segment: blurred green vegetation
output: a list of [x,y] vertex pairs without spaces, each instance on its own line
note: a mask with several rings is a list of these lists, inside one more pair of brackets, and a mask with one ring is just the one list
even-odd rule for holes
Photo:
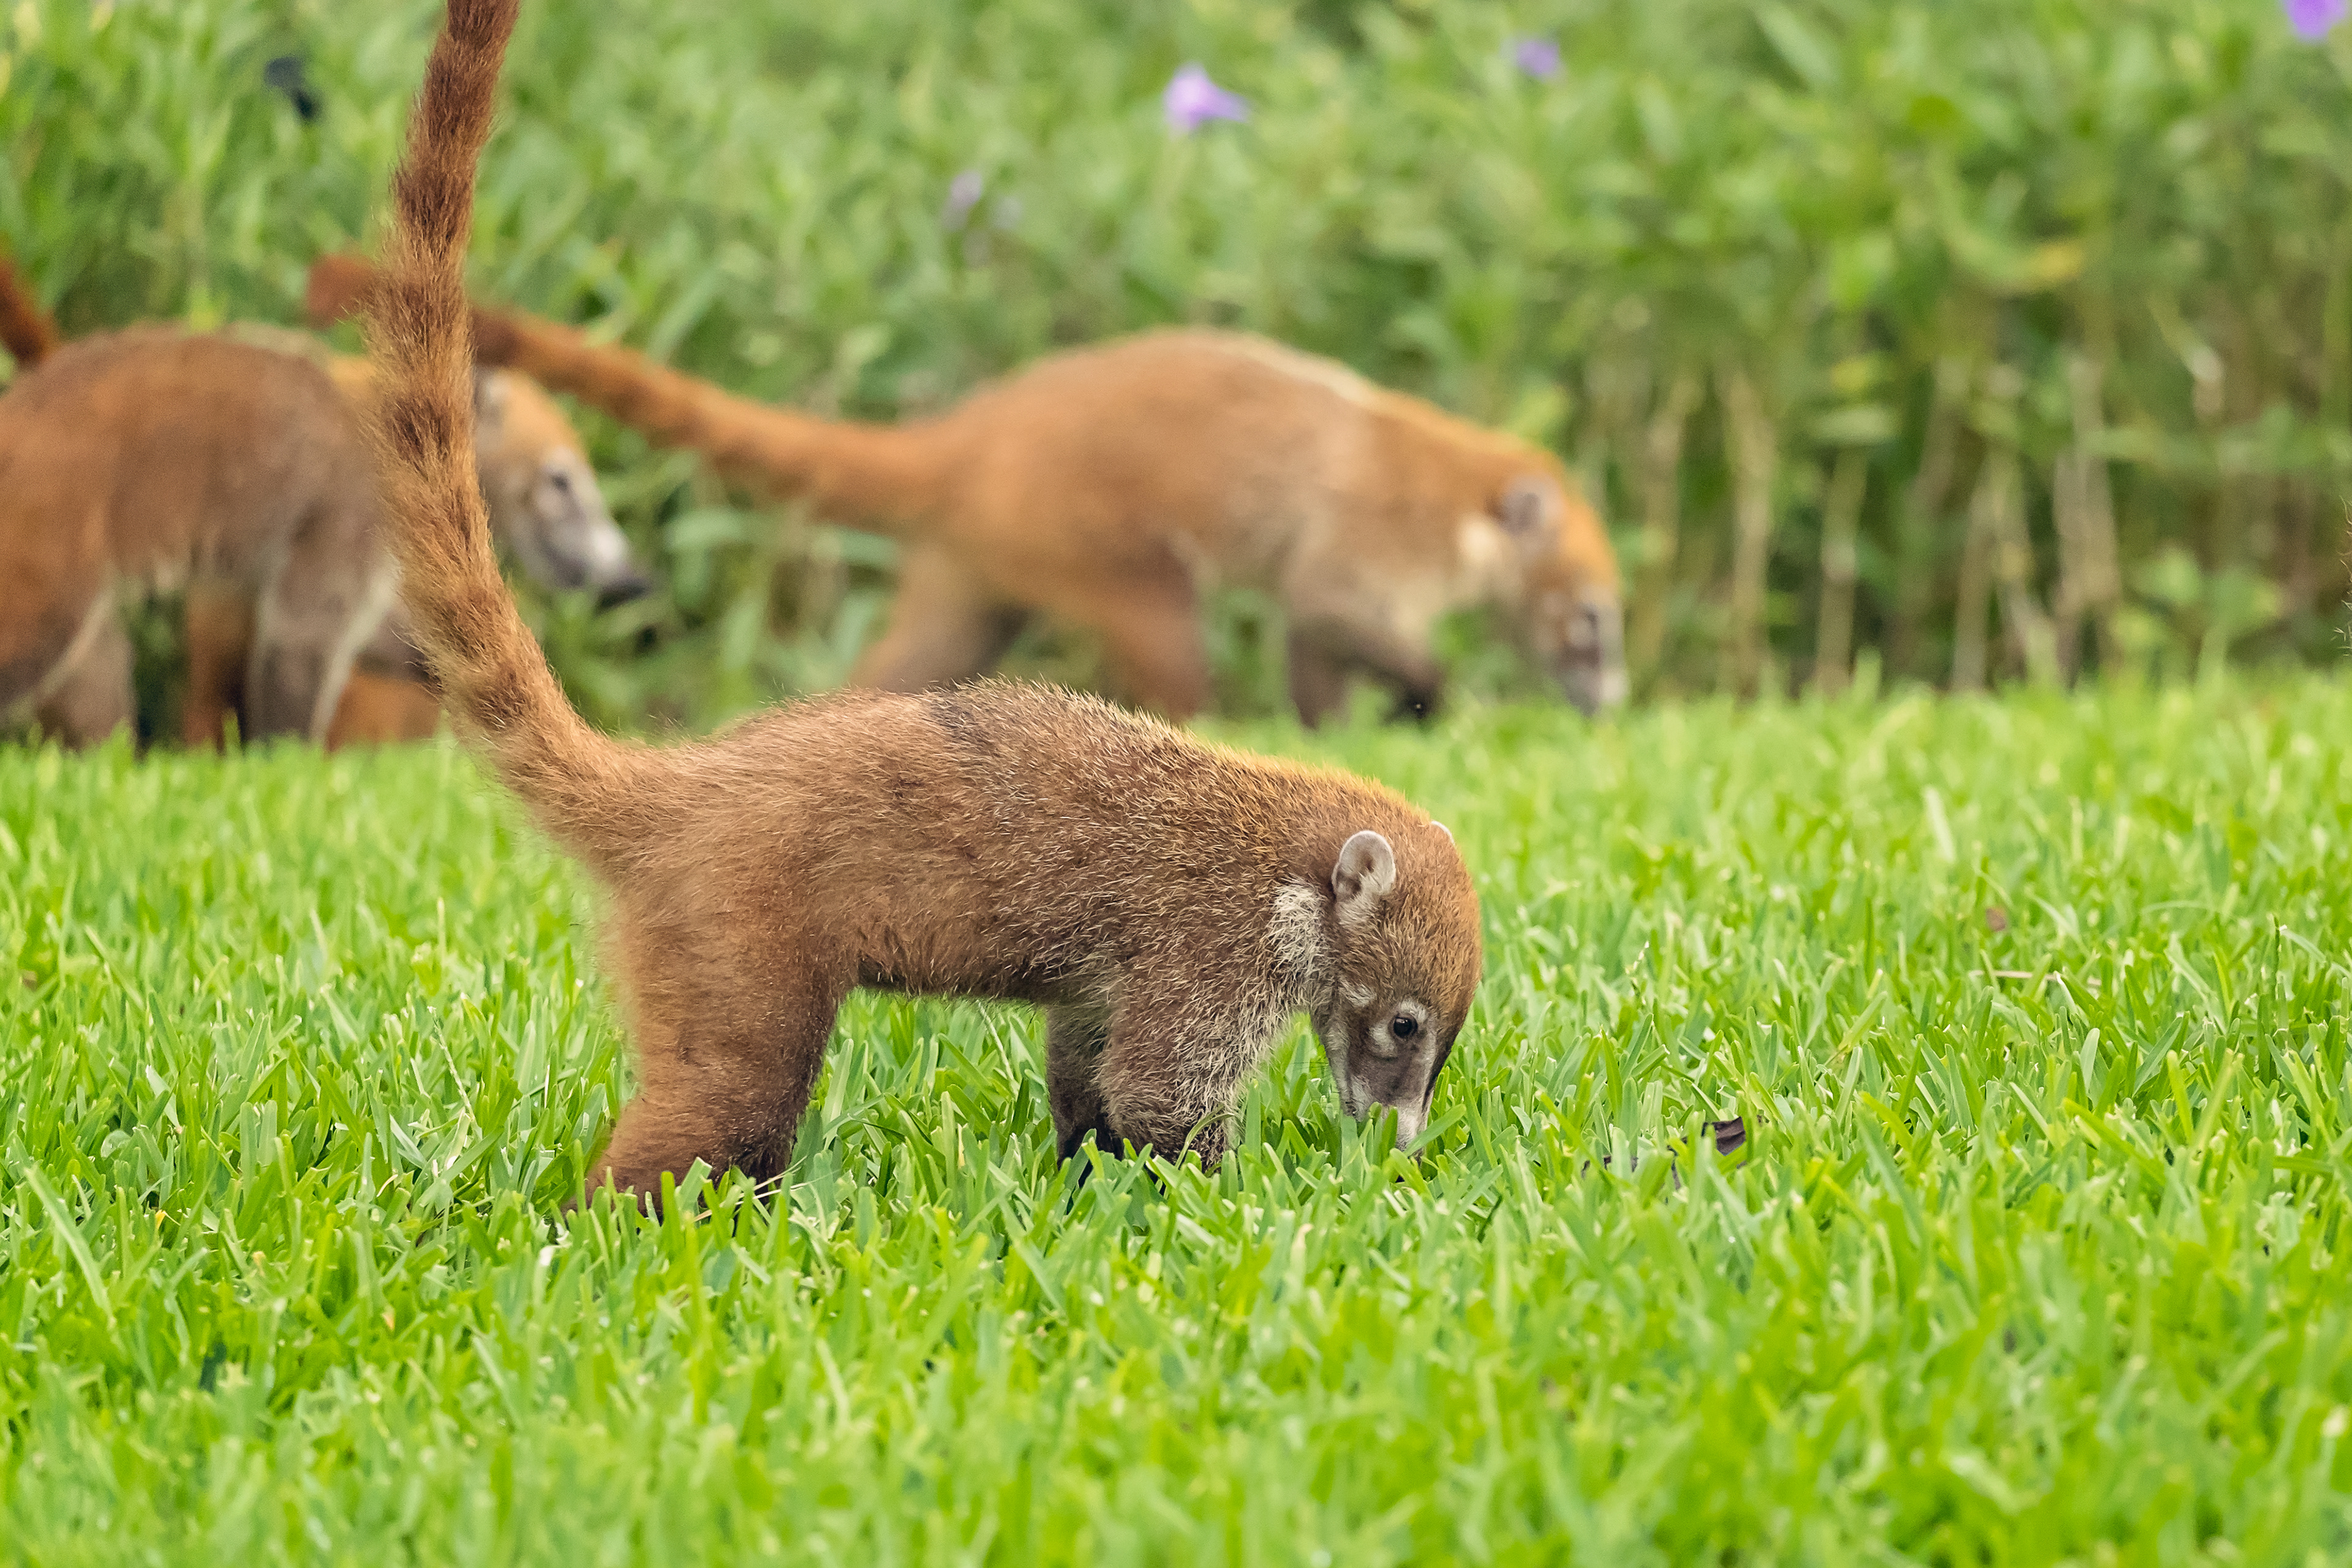
[[[2352,29],[2303,43],[2271,0],[1570,0],[1518,5],[891,0],[834,7],[542,3],[528,6],[481,191],[475,281],[489,296],[602,328],[750,395],[879,418],[920,413],[1040,352],[1170,320],[1256,328],[1560,448],[1604,497],[1627,565],[1637,675],[1649,690],[1843,682],[1850,668],[1954,685],[2334,656],[2341,641],[2343,497],[2352,463]],[[0,12],[0,231],[73,332],[147,318],[295,320],[304,266],[320,250],[367,241],[436,8],[425,0],[25,1]],[[576,695],[605,721],[705,724],[776,692],[838,680],[888,591],[888,547],[739,505],[687,461],[588,421],[617,507],[667,581],[665,594],[617,613],[541,600],[532,609]],[[1278,646],[1265,605],[1237,599],[1215,616],[1226,705],[1246,712],[1276,704]],[[1252,100],[1250,122],[1171,136],[1158,92],[1186,59]],[[1018,651],[1024,668],[1086,679],[1090,650],[1045,637]],[[1538,80],[1512,61],[1520,37],[1557,39],[1561,70]],[[285,55],[302,58],[314,120],[263,77]],[[1474,689],[1526,689],[1507,654],[1470,659]],[[948,202],[963,170],[985,181],[968,212]]]

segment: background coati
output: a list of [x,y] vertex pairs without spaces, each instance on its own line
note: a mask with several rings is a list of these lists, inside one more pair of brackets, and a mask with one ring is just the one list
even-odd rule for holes
[[240,672],[251,734],[323,737],[354,653],[394,601],[394,573],[376,537],[378,501],[368,449],[326,370],[309,359],[226,338],[144,327],[84,340],[63,348],[0,394],[0,716],[29,701],[43,727],[77,744],[98,740],[132,720],[131,647],[117,605],[121,595],[184,587],[191,629],[230,616],[250,619],[250,647]]
[[712,741],[658,749],[614,742],[591,730],[567,702],[499,577],[472,464],[463,268],[474,179],[516,0],[451,0],[412,122],[383,284],[371,295],[369,336],[385,381],[378,405],[390,526],[409,605],[453,715],[549,832],[597,875],[613,900],[610,950],[630,1015],[642,1089],[624,1110],[595,1178],[648,1196],[696,1160],[766,1177],[784,1167],[840,1000],[855,985],[1027,1000],[1048,1009],[1050,1098],[1066,1154],[1088,1135],[1219,1157],[1224,1113],[1284,1020],[1302,1009],[1315,1020],[1349,1110],[1394,1105],[1402,1139],[1423,1127],[1435,1079],[1467,1014],[1480,970],[1478,901],[1450,835],[1393,793],[1339,774],[1223,752],[1091,699],[991,682],[929,696],[855,692],[771,711]]
[[[904,542],[898,594],[887,630],[858,663],[852,683],[905,691],[950,683],[989,669],[1034,612],[1097,633],[1130,698],[1174,717],[1197,712],[1210,693],[1198,599],[1212,585],[1245,585],[1273,592],[1287,613],[1290,692],[1302,719],[1313,724],[1341,702],[1350,675],[1370,675],[1417,712],[1435,705],[1445,679],[1429,645],[1433,623],[1450,609],[1487,603],[1514,615],[1533,654],[1570,700],[1589,712],[1625,696],[1616,564],[1604,529],[1554,457],[1367,382],[1344,367],[1243,333],[1168,330],[1046,357],[930,421],[888,427],[822,420],[746,400],[577,331],[515,312],[478,308],[474,320],[483,362],[515,365],[666,442],[698,450],[736,478],[812,504],[829,520],[893,534]],[[314,322],[354,308],[373,272],[363,259],[331,257],[313,265],[309,301]]]
[[[76,742],[96,740],[130,715],[130,642],[111,617],[121,590],[184,586],[188,673],[180,723],[188,743],[218,742],[229,711],[241,710],[244,733],[300,732],[335,744],[418,738],[437,727],[438,710],[396,602],[385,612],[372,595],[349,611],[368,621],[324,731],[262,712],[248,679],[261,659],[257,613],[274,602],[258,578],[275,579],[280,513],[262,492],[275,476],[297,472],[341,494],[341,469],[369,458],[354,420],[373,395],[373,371],[364,359],[330,356],[307,335],[271,328],[230,328],[226,350],[197,335],[147,328],[119,351],[97,354],[108,367],[96,380],[81,356],[58,369],[81,390],[37,418],[28,411],[57,401],[31,389],[23,404],[0,403],[0,470],[27,488],[0,507],[0,553],[32,569],[0,584],[0,602],[18,624],[15,656],[37,665],[47,647],[57,658],[32,676],[9,676],[0,657],[0,717],[37,688],[37,718]],[[551,398],[520,374],[489,368],[474,382],[480,478],[499,535],[535,579],[556,587],[593,586],[615,598],[643,590],[645,581],[607,509],[580,439]],[[319,550],[374,551],[336,575],[288,582],[278,588],[273,636],[319,637],[341,613],[342,575],[372,583],[386,559],[355,513],[298,559],[303,573],[316,574]],[[5,261],[0,259],[0,343],[16,358],[21,381],[61,349],[55,325]],[[111,494],[125,486],[168,496],[167,516],[118,514]],[[61,420],[76,425],[72,448],[44,448],[39,432]],[[286,398],[230,384],[249,375],[286,379]],[[319,627],[288,632],[282,603],[300,604]],[[112,445],[89,421],[138,424]],[[91,513],[93,498],[103,518],[86,537],[69,521]],[[107,584],[103,611],[90,584],[93,560]],[[333,389],[320,398],[315,371],[324,368]],[[53,627],[68,623],[77,629],[61,644]],[[137,473],[91,464],[136,464]],[[316,398],[318,412],[292,412]]]

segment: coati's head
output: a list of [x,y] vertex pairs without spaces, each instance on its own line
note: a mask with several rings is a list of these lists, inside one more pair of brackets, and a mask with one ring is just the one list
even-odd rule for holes
[[1394,1108],[1399,1148],[1419,1136],[1427,1125],[1435,1082],[1470,1010],[1482,965],[1479,911],[1475,888],[1448,830],[1433,821],[1391,838],[1370,829],[1356,832],[1340,846],[1329,877],[1327,934],[1328,993],[1309,1011],[1346,1112],[1360,1120],[1377,1104]]
[[633,558],[627,540],[610,515],[582,444],[561,409],[539,384],[512,371],[478,367],[475,377],[476,443],[479,473],[493,530],[534,580],[554,588],[593,588],[607,604],[635,597],[649,583]]
[[1534,469],[1509,477],[1489,502],[1494,521],[1521,563],[1518,601],[1525,637],[1531,654],[1572,704],[1587,714],[1623,702],[1630,688],[1624,666],[1618,571],[1612,547],[1596,512],[1557,464],[1546,460]]

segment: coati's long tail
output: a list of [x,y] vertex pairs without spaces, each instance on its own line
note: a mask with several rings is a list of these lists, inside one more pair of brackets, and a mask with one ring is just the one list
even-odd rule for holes
[[32,368],[63,345],[56,326],[6,257],[0,257],[0,346],[5,346],[20,372]]
[[469,337],[462,271],[469,235],[477,161],[491,126],[496,85],[520,0],[449,0],[411,122],[407,158],[394,179],[390,261],[371,300],[366,335],[380,368],[380,395],[371,404],[393,544],[402,570],[402,591],[449,709],[552,835],[593,867],[608,868],[638,842],[657,803],[646,798],[659,753],[618,744],[591,730],[571,706],[501,580],[475,470]]
[[[820,419],[741,397],[625,348],[599,343],[574,329],[517,311],[474,307],[476,353],[483,363],[512,367],[551,387],[571,393],[664,445],[698,451],[731,477],[777,495],[807,500],[829,519],[886,532],[917,532],[940,504],[947,458],[936,427],[880,426]],[[313,262],[306,303],[314,324],[323,326],[362,307],[377,271],[365,258],[335,255]]]

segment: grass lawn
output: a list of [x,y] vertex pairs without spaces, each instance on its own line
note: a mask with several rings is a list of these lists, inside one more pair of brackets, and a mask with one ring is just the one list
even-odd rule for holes
[[[1647,711],[1597,728],[1555,710],[1469,711],[1431,731],[1230,731],[1241,742],[1324,755],[1400,785],[1451,825],[1482,880],[1489,974],[1417,1165],[1369,1147],[1338,1119],[1302,1029],[1249,1099],[1235,1153],[1213,1178],[1110,1163],[1079,1190],[1054,1160],[1037,1018],[1019,1009],[858,1000],[845,1012],[785,1202],[723,1185],[700,1220],[557,1215],[626,1084],[620,1038],[595,982],[592,893],[452,747],[364,757],[0,756],[0,1560],[46,1563],[1297,1563],[2306,1562],[2352,1552],[2352,1289],[2347,1289],[2352,687],[2310,679],[2253,689]],[[1698,1130],[1737,1113],[1751,1141],[1719,1161]]]

